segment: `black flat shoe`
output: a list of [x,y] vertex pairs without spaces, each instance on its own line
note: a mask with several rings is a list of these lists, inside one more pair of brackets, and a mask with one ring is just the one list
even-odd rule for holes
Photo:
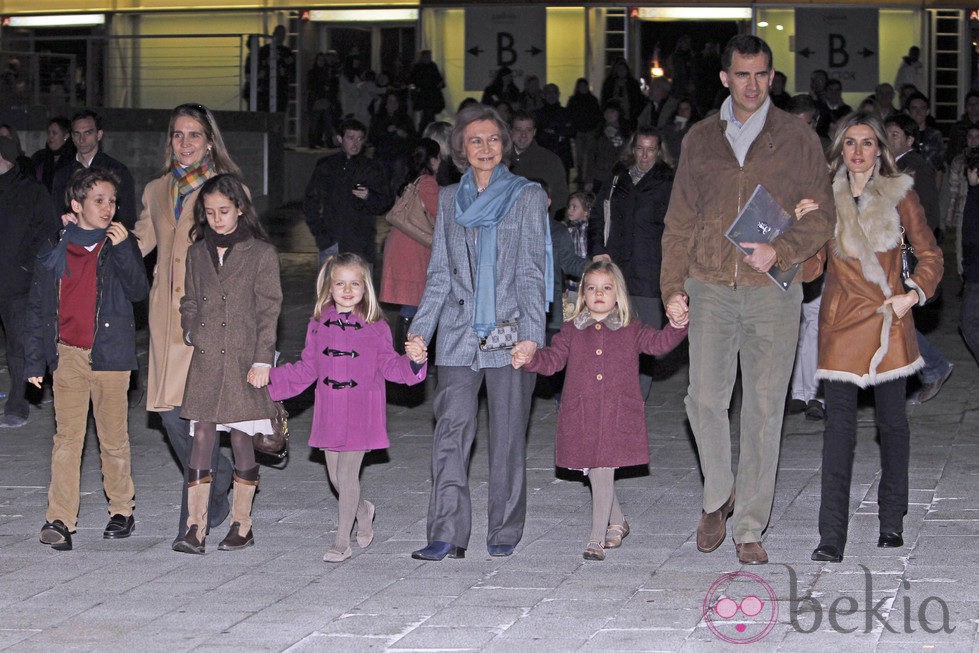
[[39,541],[44,544],[49,545],[52,549],[60,551],[68,551],[72,549],[72,540],[71,535],[65,524],[60,520],[56,520],[52,522],[46,522],[42,527],[40,534]]
[[843,558],[843,554],[835,546],[829,545],[820,545],[815,549],[811,555],[811,559],[814,561],[838,563],[842,562]]
[[882,532],[879,537],[877,545],[878,548],[898,548],[903,546],[904,544],[902,533],[894,532]]
[[112,516],[104,530],[103,535],[103,539],[120,539],[129,537],[135,531],[135,521],[132,515],[126,516],[118,514]]
[[415,551],[410,555],[414,559],[433,561],[440,561],[446,557],[460,559],[465,557],[465,548],[455,546],[447,542],[439,541],[433,541],[424,548]]

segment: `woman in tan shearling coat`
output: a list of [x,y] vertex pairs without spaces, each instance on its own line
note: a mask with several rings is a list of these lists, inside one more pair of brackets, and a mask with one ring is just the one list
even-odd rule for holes
[[[841,562],[847,537],[851,475],[857,428],[857,401],[859,389],[869,387],[874,389],[876,422],[880,435],[882,473],[878,491],[880,531],[878,547],[903,547],[903,517],[908,507],[908,467],[910,434],[905,409],[906,379],[924,365],[918,350],[911,307],[923,304],[934,293],[943,273],[943,256],[925,219],[923,209],[913,189],[913,178],[898,172],[880,120],[868,113],[854,113],[841,120],[829,157],[835,171],[833,185],[837,216],[834,236],[820,255],[828,261],[819,320],[819,350],[816,376],[824,382],[827,415],[824,434],[819,522],[820,543],[811,556],[816,561]],[[915,249],[919,263],[907,283],[902,280],[902,238]],[[796,212],[803,215],[815,203],[802,201]]]
[[[134,228],[143,257],[156,249],[157,257],[149,299],[149,327],[150,333],[147,393],[147,411],[159,413],[169,441],[186,475],[192,442],[188,421],[179,416],[193,349],[184,342],[180,322],[180,300],[184,293],[186,256],[191,243],[190,230],[194,223],[194,206],[201,185],[209,178],[224,172],[240,174],[238,166],[231,160],[213,115],[206,107],[198,104],[183,104],[174,109],[170,118],[162,175],[147,184],[142,197],[142,210]],[[228,494],[232,480],[231,462],[215,449],[211,467],[216,471],[209,509],[209,522],[212,527],[223,522],[230,509]],[[187,513],[182,510],[175,544],[186,531]],[[184,491],[180,506],[186,506],[186,483],[182,483]]]

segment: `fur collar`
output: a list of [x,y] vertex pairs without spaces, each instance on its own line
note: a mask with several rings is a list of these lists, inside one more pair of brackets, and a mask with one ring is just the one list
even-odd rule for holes
[[901,226],[897,206],[913,185],[913,179],[904,173],[890,178],[879,174],[879,164],[859,198],[859,204],[853,200],[846,166],[841,166],[834,177],[833,188],[837,212],[835,231],[835,255],[841,259],[857,259],[860,263],[862,274],[867,281],[880,287],[885,297],[891,297],[890,285],[876,254],[891,250],[901,243]]

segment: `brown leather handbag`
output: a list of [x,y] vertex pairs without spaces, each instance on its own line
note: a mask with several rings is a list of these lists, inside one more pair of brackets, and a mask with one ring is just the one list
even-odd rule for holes
[[252,439],[254,449],[258,452],[269,456],[281,461],[288,456],[289,433],[288,428],[288,413],[281,401],[274,401],[275,416],[271,418],[272,432],[268,434],[262,433],[256,433]]
[[435,220],[425,208],[419,195],[417,185],[419,180],[416,180],[404,188],[394,205],[386,215],[385,219],[392,227],[401,231],[420,244],[430,248],[432,244]]

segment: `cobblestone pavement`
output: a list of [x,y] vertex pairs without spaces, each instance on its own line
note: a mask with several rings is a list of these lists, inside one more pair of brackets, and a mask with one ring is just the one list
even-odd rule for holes
[[[73,552],[57,553],[37,541],[44,518],[53,420],[51,402],[37,404],[26,427],[0,432],[0,647],[13,651],[59,650],[345,650],[642,650],[697,651],[754,640],[751,650],[976,650],[979,615],[979,521],[977,368],[954,328],[959,304],[947,295],[940,325],[931,336],[957,366],[938,398],[912,409],[911,504],[905,523],[905,548],[877,550],[875,504],[879,462],[871,405],[862,407],[851,501],[853,515],[845,562],[837,565],[812,563],[808,557],[815,544],[822,423],[787,416],[772,520],[765,541],[772,564],[749,568],[738,566],[731,538],[711,555],[696,551],[694,533],[700,512],[701,476],[683,410],[686,375],[682,353],[666,361],[646,411],[653,459],[650,468],[623,474],[617,484],[633,533],[601,563],[581,558],[590,525],[590,495],[580,476],[553,468],[554,401],[544,397],[535,401],[528,443],[528,515],[524,537],[512,558],[490,558],[485,551],[486,448],[478,441],[472,464],[474,531],[466,558],[435,563],[412,560],[409,552],[424,545],[430,466],[433,381],[420,393],[391,392],[388,409],[391,449],[370,454],[362,474],[363,494],[377,504],[376,541],[340,565],[321,562],[336,527],[337,503],[328,486],[322,455],[305,446],[312,414],[309,394],[291,403],[292,455],[284,469],[265,467],[254,511],[256,546],[240,552],[219,552],[215,545],[227,526],[218,528],[204,557],[172,553],[182,478],[155,419],[138,406],[129,411],[137,502],[135,535],[115,542],[100,538],[107,518],[93,424],[83,458],[81,514]],[[312,299],[315,254],[284,254],[281,346],[288,361],[299,352]],[[741,609],[728,618],[703,608],[706,596],[734,598]],[[146,332],[140,332],[140,349],[145,363]]]

